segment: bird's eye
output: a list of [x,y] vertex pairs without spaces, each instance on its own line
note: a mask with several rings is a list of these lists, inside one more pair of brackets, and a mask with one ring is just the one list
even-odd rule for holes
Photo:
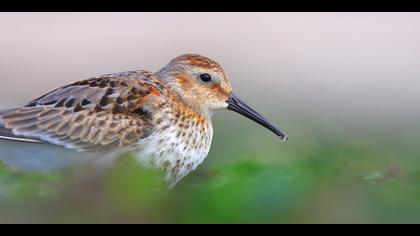
[[202,73],[199,77],[200,80],[206,83],[210,82],[212,78],[211,77],[209,74],[205,73],[203,75]]

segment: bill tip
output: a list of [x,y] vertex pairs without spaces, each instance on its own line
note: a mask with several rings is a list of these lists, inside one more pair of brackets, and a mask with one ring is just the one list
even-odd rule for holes
[[289,139],[288,136],[279,136],[282,142],[285,142]]

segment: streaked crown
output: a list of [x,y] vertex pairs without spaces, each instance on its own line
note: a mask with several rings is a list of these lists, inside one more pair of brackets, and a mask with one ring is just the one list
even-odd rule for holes
[[185,54],[174,59],[157,73],[163,81],[177,93],[184,102],[197,111],[206,115],[211,115],[214,110],[227,108],[228,104],[226,102],[232,89],[227,74],[219,64],[213,60],[197,54]]

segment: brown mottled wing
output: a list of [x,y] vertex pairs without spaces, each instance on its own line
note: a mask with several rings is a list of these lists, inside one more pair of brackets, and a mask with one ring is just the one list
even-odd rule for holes
[[147,137],[155,131],[151,123],[154,115],[155,104],[165,103],[166,91],[154,74],[143,71],[133,71],[93,78],[75,83],[55,90],[33,101],[26,106],[0,115],[0,119],[5,128],[18,137],[27,137],[83,151],[92,151],[115,147],[129,146]]

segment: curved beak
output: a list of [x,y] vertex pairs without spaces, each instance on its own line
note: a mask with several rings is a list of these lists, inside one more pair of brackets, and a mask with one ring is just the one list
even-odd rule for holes
[[265,127],[270,130],[278,136],[282,141],[286,141],[288,138],[284,131],[278,128],[262,116],[257,112],[242,101],[232,92],[231,92],[227,101],[228,105],[227,109],[233,111],[234,111],[248,118]]

